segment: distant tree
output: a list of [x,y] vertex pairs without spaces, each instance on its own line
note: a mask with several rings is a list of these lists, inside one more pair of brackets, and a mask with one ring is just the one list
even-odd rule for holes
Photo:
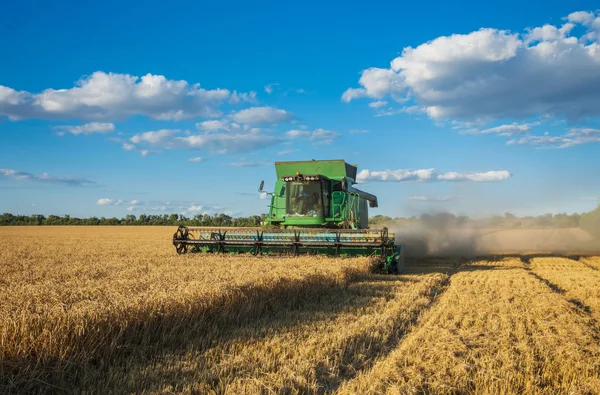
[[371,217],[370,217],[368,221],[369,225],[374,225],[381,224],[391,222],[394,220],[391,217],[382,215],[376,215]]
[[588,233],[596,239],[600,239],[600,204],[596,209],[590,212],[582,214],[580,218],[579,224],[580,228]]

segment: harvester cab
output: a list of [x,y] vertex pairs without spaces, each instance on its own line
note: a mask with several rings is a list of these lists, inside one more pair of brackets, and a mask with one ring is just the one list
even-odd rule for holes
[[368,208],[378,207],[377,197],[354,187],[356,183],[357,166],[348,164],[343,160],[313,160],[309,161],[275,162],[276,178],[273,192],[264,192],[264,181],[260,182],[259,191],[270,196],[269,212],[261,228],[191,228],[180,225],[172,240],[179,254],[190,252],[243,252],[255,254],[286,253],[297,254],[315,254],[339,256],[374,256],[384,271],[397,274],[403,267],[403,249],[395,241],[395,234],[389,233],[387,228],[368,229]]

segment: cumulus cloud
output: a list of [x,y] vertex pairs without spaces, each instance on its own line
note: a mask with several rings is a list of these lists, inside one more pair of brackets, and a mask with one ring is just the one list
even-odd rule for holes
[[363,88],[351,88],[345,91],[342,97],[342,101],[349,102],[354,99],[365,97],[377,99],[390,95],[396,100],[399,94],[405,91],[405,84],[402,78],[395,70],[378,68],[373,67],[363,71],[359,81]]
[[177,149],[194,150],[207,149],[219,153],[233,153],[248,152],[279,143],[281,139],[273,135],[256,128],[242,128],[234,131],[226,132],[204,132],[196,134],[192,134],[191,132],[183,133],[179,130],[166,129],[162,130],[145,132],[132,136],[129,141],[137,146],[148,147],[154,147],[164,149]]
[[75,177],[62,177],[56,176],[46,173],[44,173],[37,175],[12,169],[0,169],[0,178],[13,179],[11,180],[37,182],[59,184],[74,186],[83,186],[93,184],[96,182],[87,179]]
[[375,171],[371,171],[367,169],[361,170],[357,175],[357,182],[362,183],[369,181],[393,181],[397,182],[416,181],[425,181],[429,182],[438,181],[465,181],[482,182],[501,181],[510,178],[511,174],[507,170],[481,172],[463,173],[453,172],[441,173],[432,168],[427,169],[422,169],[414,170],[406,169]]
[[194,158],[190,158],[189,161],[192,162],[197,163],[204,162],[204,158],[202,157],[192,157]]
[[196,127],[200,130],[205,131],[209,131],[230,130],[230,123],[226,120],[209,120],[201,122],[200,122],[196,124]]
[[297,129],[286,132],[286,137],[290,139],[300,139],[313,141],[317,144],[326,144],[332,142],[332,140],[338,138],[340,135],[340,133],[334,131],[318,128],[319,129],[311,130]]
[[112,123],[107,123],[91,122],[83,125],[75,126],[57,126],[52,129],[57,130],[59,135],[63,135],[67,132],[76,135],[82,134],[87,135],[97,133],[109,133],[115,131],[115,125]]
[[374,108],[379,108],[384,106],[388,104],[388,102],[386,101],[377,101],[369,103],[369,107]]
[[92,74],[77,81],[74,87],[66,89],[55,89],[49,88],[37,93],[16,90],[5,86],[0,86],[0,114],[8,116],[12,120],[27,118],[58,119],[119,119],[140,114],[155,119],[168,120],[176,120],[220,115],[219,106],[229,99],[236,101],[252,101],[255,96],[253,92],[247,94],[234,92],[233,96],[228,89],[204,89],[198,84],[191,84],[184,80],[169,80],[165,76],[148,74],[141,77],[124,74],[97,71]]
[[411,106],[405,106],[398,108],[389,107],[388,109],[379,108],[375,115],[376,117],[391,116],[401,114],[417,114],[426,113],[426,108],[418,105]]
[[465,173],[451,172],[439,174],[437,176],[437,180],[450,181],[468,181],[481,182],[500,181],[505,180],[511,177],[511,174],[505,170],[499,171],[491,171],[483,172]]
[[600,129],[584,128],[571,128],[566,134],[558,136],[552,136],[547,132],[543,135],[531,135],[525,136],[519,139],[514,139],[507,142],[508,145],[527,145],[536,146],[539,148],[567,148],[588,143],[600,143]]
[[274,90],[274,88],[280,85],[279,83],[270,83],[266,85],[265,84],[264,90],[267,94],[271,94]]
[[346,102],[363,97],[379,100],[389,97],[408,96],[417,104],[424,107],[430,117],[437,120],[444,119],[472,120],[479,119],[496,120],[510,118],[523,119],[544,114],[549,116],[576,119],[600,115],[600,46],[598,34],[600,30],[600,18],[597,13],[577,12],[569,15],[566,22],[559,26],[546,25],[530,29],[520,34],[492,28],[485,28],[466,34],[443,36],[417,46],[404,48],[400,56],[392,60],[389,68],[371,68],[364,70],[358,82],[361,87],[348,89],[341,97]]
[[430,169],[410,170],[406,170],[400,169],[396,170],[374,171],[370,171],[366,169],[361,170],[357,175],[357,181],[361,182],[370,181],[415,181],[413,180],[422,181],[428,181],[433,179],[435,175],[435,169],[431,168]]
[[470,129],[462,131],[463,133],[476,134],[496,134],[502,136],[507,136],[520,135],[528,133],[531,131],[533,126],[539,125],[539,123],[525,123],[521,124],[515,123],[507,124],[485,129]]
[[97,206],[120,206],[127,205],[126,210],[130,212],[135,211],[139,206],[143,204],[141,201],[137,200],[126,201],[121,199],[106,198],[102,198],[97,201]]
[[110,198],[102,198],[97,201],[97,205],[102,206],[118,206],[124,203],[124,201],[122,200],[118,200]]
[[245,124],[272,124],[290,121],[293,119],[293,114],[284,110],[271,107],[266,106],[262,107],[253,107],[239,111],[232,116],[234,121]]
[[243,102],[252,103],[256,103],[257,101],[257,93],[253,91],[246,93],[238,93],[238,92],[234,90],[230,97],[228,102],[231,104],[238,104]]

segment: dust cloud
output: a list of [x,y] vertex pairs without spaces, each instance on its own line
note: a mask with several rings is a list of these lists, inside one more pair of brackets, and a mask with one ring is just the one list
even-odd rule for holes
[[424,214],[420,219],[415,221],[404,221],[388,224],[389,232],[395,232],[396,243],[401,244],[404,250],[405,256],[417,258],[428,257],[457,257],[472,258],[487,255],[524,254],[546,253],[551,254],[600,254],[600,242],[594,239],[586,232],[578,228],[544,228],[502,227],[483,221],[462,220],[449,213],[440,213],[432,215]]

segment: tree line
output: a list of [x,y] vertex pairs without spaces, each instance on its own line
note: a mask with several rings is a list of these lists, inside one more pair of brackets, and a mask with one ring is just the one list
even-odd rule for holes
[[[267,214],[244,217],[233,217],[222,213],[210,215],[206,214],[199,214],[189,217],[179,214],[148,215],[150,214],[128,215],[122,218],[113,217],[109,218],[101,217],[78,218],[67,215],[63,216],[50,215],[46,216],[42,215],[15,215],[5,212],[0,218],[0,226],[21,226],[32,225],[36,226],[51,225],[107,225],[176,226],[180,225],[195,226],[249,227],[260,226]],[[472,226],[492,226],[517,228],[544,227],[556,227],[560,228],[579,227],[600,240],[600,205],[595,210],[581,214],[547,214],[535,216],[518,217],[510,213],[485,219],[472,219],[466,216],[456,216],[450,213],[426,214],[406,218],[402,217],[393,218],[388,216],[378,215],[369,218],[369,226],[389,224],[401,225],[416,222],[438,226],[459,226],[468,224]]]
[[222,213],[212,215],[204,214],[200,214],[190,217],[178,214],[149,215],[145,214],[136,215],[128,215],[122,218],[113,217],[109,218],[101,217],[78,218],[67,215],[63,216],[49,215],[50,216],[38,215],[15,215],[8,213],[4,213],[0,218],[0,226],[49,225],[84,225],[88,226],[99,225],[133,225],[176,226],[180,225],[197,226],[231,226],[236,227],[259,226],[265,215],[256,215],[245,217],[233,217]]

